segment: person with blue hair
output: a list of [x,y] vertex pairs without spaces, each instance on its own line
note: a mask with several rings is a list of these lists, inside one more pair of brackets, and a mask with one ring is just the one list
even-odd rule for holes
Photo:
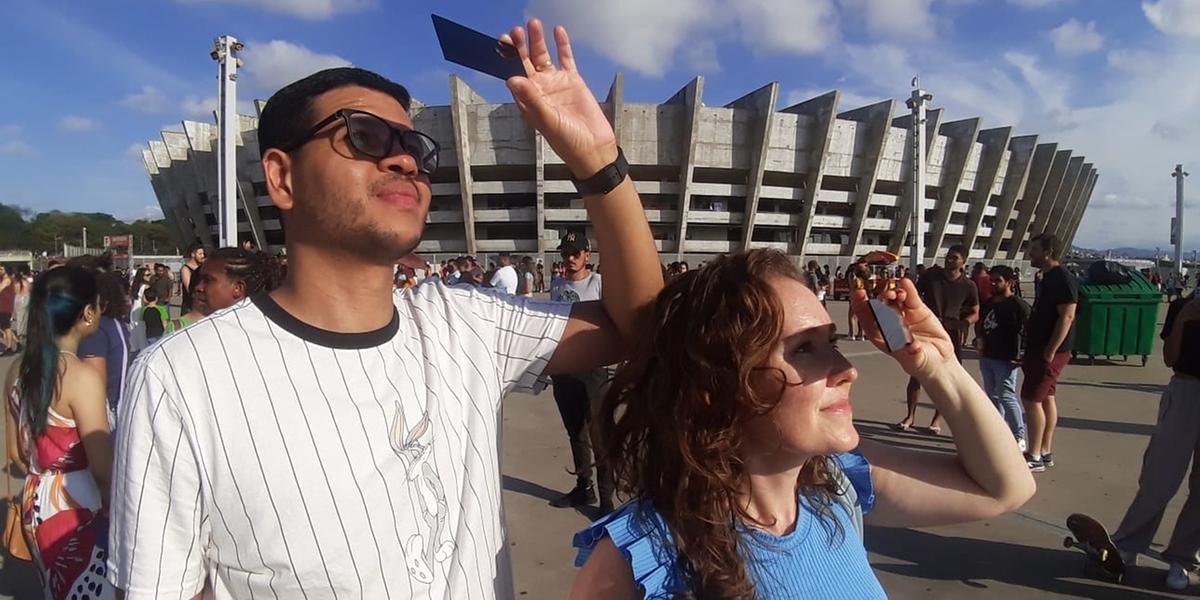
[[85,365],[77,356],[81,341],[95,333],[100,325],[101,313],[97,276],[81,266],[67,266],[45,272],[34,281],[30,295],[27,345],[20,359],[9,372],[4,389],[8,392],[7,441],[10,453],[27,473],[21,505],[22,529],[50,599],[85,597],[96,599],[115,598],[115,590],[104,577],[108,535],[107,503],[113,455],[104,381],[97,371]]

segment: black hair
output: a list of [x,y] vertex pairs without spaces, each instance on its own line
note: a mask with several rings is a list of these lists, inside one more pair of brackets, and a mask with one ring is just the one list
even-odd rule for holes
[[185,256],[191,258],[192,254],[197,250],[205,248],[204,244],[198,240],[196,240],[189,244],[186,250]]
[[283,271],[279,259],[264,252],[245,250],[239,246],[219,248],[207,257],[207,261],[224,261],[224,270],[227,276],[242,281],[246,287],[245,294],[249,296],[272,291],[283,282]]
[[958,254],[963,257],[964,261],[968,256],[968,252],[966,246],[962,244],[954,244],[949,247],[947,251],[947,255],[952,254]]
[[131,283],[130,292],[130,297],[136,296],[143,283],[142,279],[145,274],[151,270],[145,267],[139,267],[135,272],[134,278]]
[[371,71],[355,67],[337,67],[320,71],[287,85],[271,96],[261,114],[258,127],[258,139],[261,157],[270,149],[283,149],[297,142],[319,120],[328,115],[312,115],[312,105],[315,98],[331,90],[349,86],[356,86],[370,89],[390,95],[403,107],[406,112],[410,110],[411,96],[406,88]]
[[34,280],[29,299],[26,344],[19,368],[19,387],[24,411],[21,415],[35,436],[45,432],[50,404],[57,394],[61,376],[58,370],[59,349],[57,339],[68,333],[78,322],[86,306],[94,305],[98,298],[97,276],[91,271],[79,266],[69,265],[44,272]]
[[1004,265],[996,265],[991,268],[989,272],[990,276],[994,278],[997,277],[1009,281],[1015,281],[1015,275],[1014,271],[1011,267]]
[[100,299],[100,307],[102,315],[118,321],[126,321],[129,315],[130,307],[130,296],[126,290],[124,277],[118,273],[112,271],[113,261],[111,253],[106,253],[98,255],[84,255],[72,258],[67,262],[66,266],[86,269],[94,275]]
[[156,291],[153,287],[148,286],[143,294],[144,300],[146,302],[156,302],[158,299],[158,295]]
[[1062,250],[1062,244],[1058,237],[1052,233],[1045,232],[1034,236],[1030,239],[1030,243],[1037,242],[1053,260],[1059,260]]

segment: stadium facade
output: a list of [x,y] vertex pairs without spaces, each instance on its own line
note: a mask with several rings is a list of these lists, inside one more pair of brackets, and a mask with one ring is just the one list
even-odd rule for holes
[[[904,105],[892,100],[861,107],[842,107],[836,90],[777,111],[780,85],[774,82],[718,108],[704,103],[704,79],[697,77],[662,104],[624,102],[623,77],[618,73],[603,104],[627,157],[663,260],[696,260],[749,247],[774,247],[799,257],[840,264],[871,250],[888,250],[905,256],[911,209],[909,114],[897,115]],[[414,101],[414,126],[435,138],[442,147],[440,167],[431,177],[433,198],[420,251],[425,254],[553,253],[563,232],[587,228],[587,214],[563,163],[542,137],[525,125],[514,103],[490,103],[456,76],[450,76],[450,105],[426,106]],[[1026,239],[1047,230],[1071,243],[1091,197],[1098,171],[1085,157],[1035,134],[1015,135],[1011,126],[985,128],[979,117],[949,121],[938,108],[927,111],[927,182],[923,204],[928,264],[956,242],[968,246],[972,261],[1023,263]],[[211,245],[217,241],[216,125],[187,121],[181,131],[165,131],[142,152],[151,184],[181,247],[197,239]],[[238,145],[239,236],[272,251],[284,245],[281,214],[267,196],[256,137],[257,117],[241,115]]]

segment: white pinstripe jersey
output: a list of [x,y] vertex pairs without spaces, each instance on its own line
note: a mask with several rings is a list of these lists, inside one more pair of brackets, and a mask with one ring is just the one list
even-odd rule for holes
[[215,598],[504,598],[512,595],[510,566],[504,541],[498,449],[499,401],[510,390],[533,387],[564,330],[569,307],[465,286],[448,287],[438,282],[396,292],[393,323],[375,333],[341,334],[315,329],[290,316],[266,296],[242,302],[180,332],[144,352],[133,368],[119,414],[114,472],[109,578],[131,598],[190,598],[208,582]]

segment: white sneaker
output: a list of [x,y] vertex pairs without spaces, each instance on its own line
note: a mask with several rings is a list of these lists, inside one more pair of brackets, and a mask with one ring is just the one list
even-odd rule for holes
[[1190,574],[1183,566],[1176,563],[1171,563],[1168,570],[1166,578],[1166,586],[1170,589],[1178,591],[1186,589],[1190,584]]
[[1018,438],[1017,443],[1019,450],[1024,453],[1028,451],[1026,440],[1022,438]]

